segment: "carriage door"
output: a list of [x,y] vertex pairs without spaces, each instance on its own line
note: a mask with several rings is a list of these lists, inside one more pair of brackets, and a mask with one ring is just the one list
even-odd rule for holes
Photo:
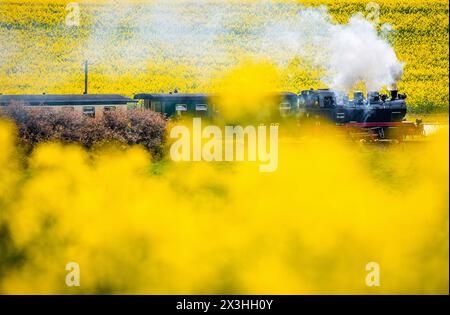
[[334,115],[335,115],[334,111],[335,107],[335,103],[334,99],[331,95],[327,95],[322,98],[320,106],[321,108],[322,113],[322,117],[330,121],[334,121]]
[[321,117],[322,112],[320,104],[319,96],[315,94],[311,94],[309,97],[308,103],[308,116],[315,119],[317,118],[319,119],[323,117]]
[[151,110],[156,111],[154,112],[162,113],[162,103],[159,101],[152,101],[151,104]]

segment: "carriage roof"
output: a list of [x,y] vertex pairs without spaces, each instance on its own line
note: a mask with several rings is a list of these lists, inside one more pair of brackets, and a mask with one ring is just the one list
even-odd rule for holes
[[60,106],[69,105],[73,106],[78,105],[124,105],[128,103],[135,103],[136,100],[117,94],[37,94],[33,95],[29,94],[23,95],[0,95],[0,105],[7,105],[14,102],[23,103],[33,106]]

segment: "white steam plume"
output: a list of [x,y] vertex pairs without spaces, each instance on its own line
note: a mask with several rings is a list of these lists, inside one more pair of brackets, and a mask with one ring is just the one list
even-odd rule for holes
[[306,8],[298,10],[295,16],[288,20],[280,20],[274,19],[269,23],[260,39],[262,50],[267,52],[279,62],[285,63],[296,57],[300,57],[309,61],[311,66],[325,69],[325,76],[321,79],[332,88],[341,91],[347,91],[353,88],[359,81],[364,82],[368,90],[378,90],[384,86],[393,87],[402,76],[404,64],[399,61],[392,46],[378,33],[375,25],[367,20],[360,13],[352,16],[347,24],[340,24],[334,23],[326,8],[322,6],[314,9]]
[[354,15],[346,25],[339,25],[335,27],[333,39],[330,44],[331,53],[330,66],[332,73],[330,85],[342,90],[349,90],[354,86],[358,79],[365,83],[368,90],[377,90],[384,86],[393,87],[400,78],[403,72],[403,63],[399,62],[393,49],[386,40],[379,37],[375,28],[373,25],[358,15]]
[[[81,12],[88,15],[93,24],[81,25],[89,36],[87,40],[80,40],[78,50],[83,52],[82,57],[96,64],[97,71],[112,72],[119,75],[133,70],[132,74],[148,71],[150,65],[165,65],[164,69],[170,74],[167,64],[180,65],[189,70],[190,81],[208,82],[212,75],[219,74],[238,63],[242,57],[262,58],[284,66],[300,57],[307,66],[323,70],[320,79],[334,89],[348,91],[359,81],[364,82],[370,91],[385,86],[393,86],[402,75],[403,65],[398,59],[393,48],[371,22],[365,20],[361,14],[352,16],[345,25],[334,22],[326,7],[306,7],[294,2],[283,3],[267,0],[240,3],[236,2],[167,1],[157,0],[148,3],[122,0],[112,0],[101,5],[81,6]],[[33,56],[22,57],[9,46],[0,48],[0,57],[16,58],[18,63],[28,64],[29,60],[36,60]]]

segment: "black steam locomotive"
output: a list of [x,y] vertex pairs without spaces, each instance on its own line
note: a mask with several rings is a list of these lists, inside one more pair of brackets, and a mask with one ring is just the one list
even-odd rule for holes
[[299,95],[298,100],[299,119],[315,119],[318,121],[328,121],[344,127],[348,129],[350,133],[363,137],[374,139],[393,139],[402,140],[409,135],[419,135],[423,134],[423,127],[419,119],[415,123],[404,120],[407,112],[406,94],[401,94],[396,90],[391,90],[389,95],[376,92],[369,92],[366,99],[363,92],[354,92],[352,101],[346,95],[326,89],[311,90],[303,90]]

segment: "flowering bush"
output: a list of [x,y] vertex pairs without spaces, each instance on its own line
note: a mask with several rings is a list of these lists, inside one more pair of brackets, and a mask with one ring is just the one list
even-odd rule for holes
[[1,114],[15,121],[21,141],[29,151],[37,144],[41,142],[57,141],[67,143],[79,143],[88,148],[106,141],[120,143],[128,145],[138,144],[143,146],[149,150],[155,158],[160,158],[162,154],[162,146],[164,142],[166,119],[161,115],[152,111],[136,109],[126,111],[120,110],[106,112],[101,116],[95,118],[87,117],[80,112],[69,110],[57,110],[45,108],[30,108],[18,103],[7,106]]

